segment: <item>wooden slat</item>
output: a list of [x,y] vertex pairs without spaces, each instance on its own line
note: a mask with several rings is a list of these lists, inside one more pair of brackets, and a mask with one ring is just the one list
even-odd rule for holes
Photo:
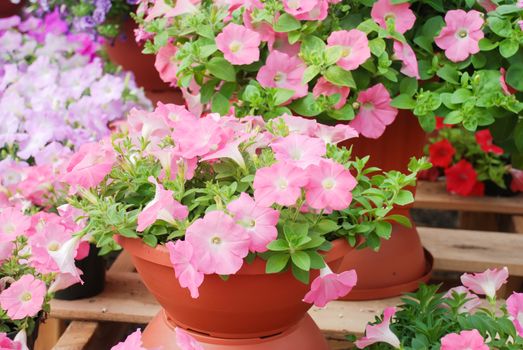
[[453,271],[483,271],[488,268],[500,267],[507,266],[511,276],[523,276],[523,257],[522,253],[523,243],[523,235],[479,231],[424,228],[417,228],[424,246],[434,255],[434,267],[436,270]]
[[415,208],[429,209],[452,210],[481,212],[515,214],[523,215],[523,195],[519,195],[514,197],[464,197],[450,194],[446,192],[444,182],[435,182],[419,181],[416,193],[416,200],[414,204]]
[[518,216],[512,216],[512,220],[514,231],[519,234],[523,234],[523,216],[516,215]]
[[98,327],[98,323],[92,322],[75,321],[70,323],[63,335],[60,338],[58,342],[52,349],[55,350],[82,350],[86,349],[89,342],[94,335]]

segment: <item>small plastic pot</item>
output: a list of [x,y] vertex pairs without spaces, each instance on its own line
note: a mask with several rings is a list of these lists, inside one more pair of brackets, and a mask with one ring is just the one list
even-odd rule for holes
[[99,249],[93,244],[90,245],[89,255],[85,258],[76,262],[76,266],[83,272],[82,279],[85,283],[83,284],[78,283],[56,293],[54,298],[64,300],[74,300],[88,298],[98,295],[104,290],[105,284],[106,262],[105,258],[99,255]]

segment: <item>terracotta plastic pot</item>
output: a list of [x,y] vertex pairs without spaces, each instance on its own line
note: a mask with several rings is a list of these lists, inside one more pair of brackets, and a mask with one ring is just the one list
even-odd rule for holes
[[[358,285],[342,300],[369,300],[386,298],[396,296],[416,290],[421,282],[429,281],[432,269],[432,258],[428,252],[424,250],[415,226],[408,228],[393,222],[392,237],[388,240],[382,240],[380,249],[377,253],[370,249],[356,250],[350,251],[341,262],[338,271],[356,269],[358,276]],[[395,170],[406,171],[410,158],[414,156],[419,157],[423,155],[423,147],[426,141],[426,134],[421,128],[415,116],[407,111],[400,111],[396,121],[386,129],[385,133],[377,140],[362,138],[347,142],[346,146],[353,145],[353,153],[360,157],[370,155],[369,166],[377,166],[384,170]],[[394,213],[410,217],[410,206],[396,208]],[[416,188],[411,189],[414,193]]]
[[[271,337],[244,339],[234,339],[214,338],[200,333],[188,331],[205,350],[287,350],[291,349],[308,350],[328,350],[329,348],[323,334],[308,314],[301,321],[284,332]],[[178,350],[183,350],[176,345],[176,339],[175,326],[172,320],[167,320],[163,311],[152,320],[142,334],[142,340],[143,344],[147,349]]]
[[133,72],[138,86],[142,87],[147,91],[159,91],[174,90],[169,85],[161,80],[157,71],[154,66],[155,60],[155,55],[147,55],[142,53],[142,47],[136,43],[134,33],[136,26],[135,22],[131,18],[122,25],[122,35],[113,41],[106,44],[105,47],[111,61],[122,66],[126,70]]
[[78,283],[60,291],[56,292],[55,297],[56,299],[65,300],[75,300],[93,297],[99,294],[104,290],[105,284],[106,262],[105,258],[99,255],[99,247],[98,249],[94,243],[90,245],[89,255],[85,258],[76,262],[76,266],[83,272],[82,276],[83,284]]
[[11,16],[15,15],[20,14],[21,11],[23,7],[23,1],[18,4],[14,4],[9,0],[0,0],[0,18],[10,17]]
[[[191,298],[188,290],[180,287],[173,270],[167,249],[162,246],[152,248],[144,244],[141,240],[118,237],[118,242],[131,254],[133,262],[145,285],[163,307],[168,318],[181,327],[209,335],[214,338],[239,339],[266,337],[281,333],[299,322],[311,306],[301,300],[311,287],[296,280],[290,271],[283,273],[265,274],[265,261],[257,259],[251,264],[245,264],[237,274],[230,276],[226,282],[217,275],[206,275],[203,283],[199,289],[200,296],[196,299]],[[333,247],[327,254],[325,258],[328,263],[341,259],[351,248],[344,239],[339,239],[334,242]],[[311,280],[318,276],[311,273]]]

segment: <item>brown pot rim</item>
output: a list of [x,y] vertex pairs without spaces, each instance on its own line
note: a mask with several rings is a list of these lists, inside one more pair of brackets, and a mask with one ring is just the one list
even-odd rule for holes
[[[168,249],[163,245],[158,245],[154,248],[145,244],[140,238],[130,238],[117,235],[115,238],[118,244],[133,255],[145,260],[164,266],[172,267],[170,260]],[[338,238],[331,242],[332,244],[332,248],[323,254],[325,258],[326,264],[342,258],[346,254],[348,250],[352,249],[345,238]],[[242,267],[236,274],[245,275],[253,275],[266,274],[265,269],[265,260],[257,257],[252,264],[245,263]]]
[[420,283],[427,283],[432,276],[434,264],[434,259],[432,254],[428,250],[424,248],[424,252],[426,260],[426,269],[424,274],[412,281],[396,285],[381,288],[365,289],[358,289],[357,286],[346,296],[339,300],[352,301],[377,300],[400,296],[405,293],[414,291],[418,289]]

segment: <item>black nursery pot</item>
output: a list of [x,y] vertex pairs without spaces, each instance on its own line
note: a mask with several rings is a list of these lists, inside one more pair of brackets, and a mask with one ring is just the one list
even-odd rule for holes
[[485,194],[486,196],[497,197],[512,197],[518,195],[518,193],[510,190],[510,186],[512,179],[512,177],[508,174],[506,174],[503,179],[505,183],[506,187],[505,189],[500,187],[495,183],[489,180],[488,180],[484,182],[485,186]]
[[88,256],[82,260],[76,262],[76,266],[83,271],[82,279],[85,283],[83,285],[79,283],[71,286],[63,290],[56,292],[55,297],[56,299],[67,300],[74,300],[88,298],[98,295],[103,291],[105,284],[106,262],[104,258],[98,255],[99,249],[93,244],[91,244]]
[[[27,345],[30,350],[33,350],[36,340],[38,337],[39,328],[41,320],[39,316],[35,321],[35,327],[32,333],[31,334],[27,334]],[[13,341],[17,334],[17,332],[9,332],[8,334],[7,332],[7,337]]]

